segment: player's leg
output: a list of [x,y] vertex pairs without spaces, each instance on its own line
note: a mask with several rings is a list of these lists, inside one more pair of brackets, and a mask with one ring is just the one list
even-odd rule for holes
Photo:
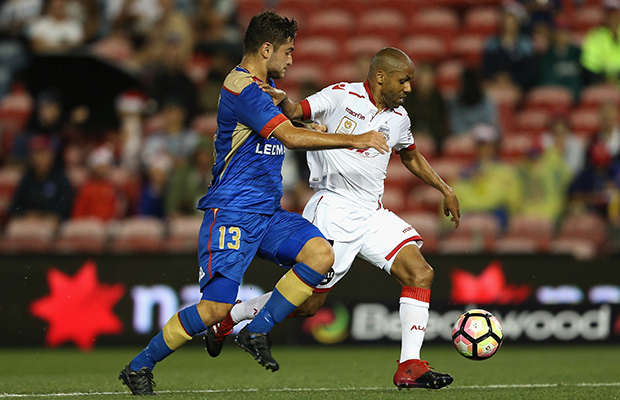
[[422,241],[417,231],[406,222],[388,210],[378,210],[373,220],[373,225],[382,227],[368,237],[359,255],[392,275],[402,284],[399,309],[402,331],[401,355],[398,368],[394,378],[394,383],[400,388],[439,388],[449,385],[452,381],[452,376],[432,371],[429,367],[427,362],[420,360],[420,350],[423,342],[429,315],[430,292],[434,276],[434,271],[424,258],[420,251]]
[[199,273],[202,298],[200,302],[185,308],[172,316],[162,329],[149,343],[121,372],[119,377],[131,390],[133,394],[153,394],[152,372],[156,364],[170,355],[193,337],[203,332],[210,326],[224,319],[232,307],[236,299],[241,278],[258,248],[258,241],[253,236],[261,236],[254,231],[260,231],[261,216],[243,213],[227,213],[220,210],[207,210],[200,229],[198,246],[200,269]]

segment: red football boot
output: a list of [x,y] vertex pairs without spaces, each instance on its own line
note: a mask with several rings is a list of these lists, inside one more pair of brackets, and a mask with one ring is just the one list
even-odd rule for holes
[[400,390],[403,388],[416,388],[439,389],[447,386],[453,382],[452,375],[436,372],[431,369],[427,361],[415,360],[408,360],[398,364],[398,368],[394,376],[393,382]]

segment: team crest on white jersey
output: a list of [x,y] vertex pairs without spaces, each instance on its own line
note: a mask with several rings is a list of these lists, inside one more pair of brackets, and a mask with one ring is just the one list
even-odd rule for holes
[[345,116],[346,117],[343,117],[338,126],[335,133],[348,134],[352,134],[355,129],[356,129],[357,125],[357,123],[351,119]]
[[390,129],[388,125],[381,125],[378,129],[377,131],[383,134],[386,139],[386,141],[389,141],[390,137],[389,132],[390,134]]

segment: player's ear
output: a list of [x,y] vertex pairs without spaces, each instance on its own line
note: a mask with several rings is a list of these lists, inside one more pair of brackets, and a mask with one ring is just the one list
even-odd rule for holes
[[385,75],[383,71],[378,71],[376,77],[377,81],[379,84],[383,84],[385,80]]
[[261,46],[260,51],[260,52],[263,58],[268,59],[274,50],[273,46],[270,42],[266,42]]

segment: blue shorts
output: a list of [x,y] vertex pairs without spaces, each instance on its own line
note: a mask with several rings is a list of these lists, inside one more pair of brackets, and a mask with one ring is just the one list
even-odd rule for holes
[[[315,237],[325,238],[318,229],[299,214],[289,212],[282,209],[271,215],[248,213],[218,209],[206,209],[200,230],[198,243],[199,271],[200,286],[203,293],[203,299],[234,304],[238,292],[231,289],[231,282],[227,282],[227,288],[223,289],[221,284],[215,284],[221,281],[220,276],[239,285],[245,272],[256,254],[279,265],[290,267],[296,263],[295,259],[307,241]],[[219,278],[208,284],[217,274]]]

